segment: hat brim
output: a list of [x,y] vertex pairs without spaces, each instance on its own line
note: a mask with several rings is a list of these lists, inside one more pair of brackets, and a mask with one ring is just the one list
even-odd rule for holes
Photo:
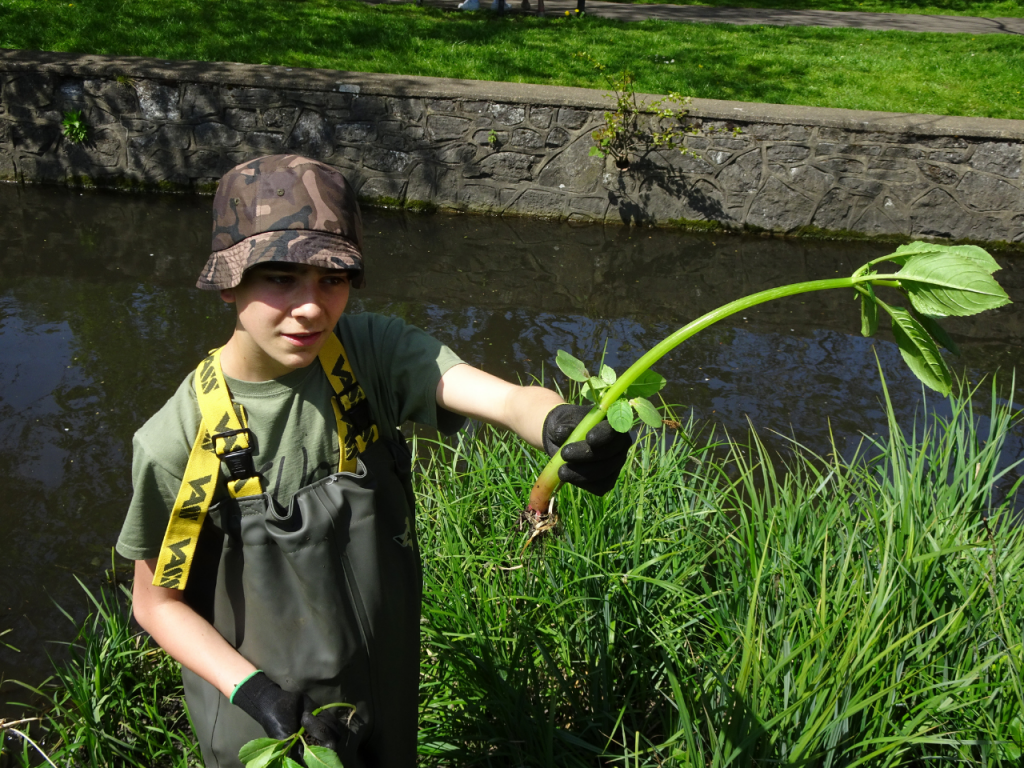
[[354,288],[361,288],[364,284],[362,255],[358,248],[347,238],[329,233],[300,229],[291,229],[259,233],[249,237],[230,247],[211,254],[196,284],[198,288],[206,290],[222,290],[236,287],[241,281],[245,271],[259,264],[269,262],[285,262],[307,264],[324,268],[346,270],[354,273],[351,281]]

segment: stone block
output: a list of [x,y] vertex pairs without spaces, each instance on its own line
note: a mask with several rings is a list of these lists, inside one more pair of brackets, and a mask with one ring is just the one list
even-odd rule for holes
[[949,192],[939,189],[934,189],[912,204],[910,212],[910,236],[925,236],[958,239],[964,237],[971,227],[974,216],[958,204]]
[[419,142],[423,140],[425,136],[425,130],[422,126],[416,125],[410,125],[405,128],[401,134],[403,138],[412,142]]
[[956,188],[960,201],[972,209],[982,211],[1017,211],[1024,210],[1024,190],[997,177],[973,172],[966,172]]
[[405,199],[405,181],[401,179],[373,177],[366,180],[359,189],[359,198],[369,201],[401,201]]
[[588,155],[591,144],[589,137],[583,136],[572,143],[545,164],[538,176],[538,184],[545,187],[562,187],[575,192],[590,192],[597,189],[604,167],[604,159]]
[[750,148],[750,142],[744,138],[736,138],[713,134],[710,138],[713,147],[722,149],[726,149],[736,151],[741,151]]
[[570,141],[570,134],[564,129],[559,127],[555,127],[548,132],[545,141],[545,146],[552,148],[556,148],[564,146]]
[[430,139],[434,141],[445,141],[463,138],[471,128],[472,123],[469,119],[447,115],[430,115],[427,119],[427,129]]
[[882,193],[884,189],[884,185],[878,181],[870,180],[862,178],[849,176],[839,176],[837,181],[838,185],[862,195],[874,197]]
[[882,160],[891,159],[904,159],[917,160],[925,157],[925,152],[916,148],[908,147],[886,147],[881,154]]
[[351,107],[352,119],[356,121],[374,120],[386,113],[386,105],[385,101],[382,97],[372,96],[358,96],[352,99]]
[[6,116],[15,121],[24,123],[43,122],[60,125],[63,117],[61,111],[50,109],[38,109],[11,104],[6,111]]
[[190,177],[220,177],[235,164],[230,158],[215,150],[202,149],[186,153],[184,167]]
[[815,198],[819,198],[834,186],[835,182],[834,176],[809,165],[802,165],[797,167],[770,166],[769,170],[781,179],[789,186]]
[[186,120],[198,120],[220,115],[224,107],[219,86],[197,83],[186,83],[181,99],[181,110]]
[[57,140],[60,135],[60,129],[57,124],[40,125],[36,124],[14,123],[11,132],[14,146],[18,149],[37,154],[45,153]]
[[13,156],[10,152],[0,149],[0,180],[7,181],[13,181],[17,180],[17,170]]
[[[755,194],[760,186],[763,170],[760,150],[754,150],[740,155],[720,171],[717,177],[718,186],[722,189],[732,198],[743,197]],[[735,206],[739,201],[729,201]]]
[[263,88],[243,87],[235,87],[233,88],[225,88],[222,92],[223,100],[226,106],[248,109],[265,109],[276,105],[281,102],[281,97],[273,90]]
[[517,213],[541,217],[560,217],[564,211],[566,200],[564,195],[542,190],[530,189],[524,192],[513,200],[509,209]]
[[329,127],[324,116],[312,110],[304,110],[296,121],[288,140],[288,147],[303,155],[321,160],[333,153],[333,133]]
[[462,165],[473,162],[477,155],[477,150],[475,146],[464,144],[453,144],[445,147],[437,152],[437,159],[444,163],[455,165]]
[[59,154],[62,163],[75,175],[94,175],[97,169],[114,168],[120,165],[122,144],[120,135],[114,130],[104,129],[93,132],[89,140],[80,144],[72,144],[66,141],[61,143]]
[[178,87],[160,84],[152,80],[137,80],[134,87],[139,99],[139,108],[143,118],[147,120],[158,121],[177,121],[182,119]]
[[478,130],[473,134],[472,142],[480,146],[488,146],[499,147],[508,143],[509,135],[508,131]]
[[42,73],[24,73],[15,76],[4,88],[4,100],[9,106],[16,105],[26,108],[36,109],[48,106],[52,103],[56,86],[56,78],[51,75]]
[[458,191],[458,201],[462,206],[483,210],[495,210],[501,207],[498,194],[498,190],[494,187],[478,184],[466,184]]
[[958,174],[953,170],[943,166],[926,163],[919,163],[919,169],[924,176],[931,181],[937,184],[949,185],[957,182],[959,178]]
[[868,202],[866,198],[856,195],[841,189],[831,189],[823,198],[817,206],[811,220],[811,224],[822,229],[835,231],[849,229],[851,218],[859,207],[863,207]]
[[910,227],[909,216],[897,206],[890,197],[884,197],[880,205],[871,205],[859,215],[853,223],[852,230],[870,235],[903,234],[908,234]]
[[811,131],[807,126],[796,125],[755,123],[743,126],[743,133],[761,141],[805,141],[810,137]]
[[399,120],[406,122],[418,122],[423,116],[425,109],[423,100],[418,98],[389,98],[387,102],[388,109],[388,113]]
[[567,107],[562,107],[558,109],[556,117],[556,124],[572,130],[579,129],[583,127],[587,122],[591,113],[585,110],[575,109]]
[[313,108],[317,111],[321,111],[327,107],[327,93],[319,91],[295,90],[286,90],[281,95],[282,97],[278,103],[294,103],[306,108]]
[[11,123],[5,120],[0,120],[0,145],[12,145],[12,138]]
[[525,128],[517,128],[512,131],[510,144],[513,146],[531,149],[538,149],[543,147],[545,142],[543,135],[533,130]]
[[949,136],[951,137],[937,137],[929,139],[921,139],[916,142],[918,145],[933,149],[966,149],[971,145],[963,138]]
[[603,218],[608,207],[609,203],[607,197],[601,197],[588,196],[584,197],[574,197],[569,200],[569,208],[571,212],[580,213],[596,218]]
[[407,200],[432,203],[435,201],[436,183],[435,169],[427,163],[420,163],[413,167],[409,174],[409,179],[406,194]]
[[461,103],[461,111],[465,113],[476,115],[487,113],[490,103],[485,101],[466,101]]
[[273,154],[281,152],[285,144],[285,135],[281,133],[261,131],[255,131],[248,134],[245,139],[245,143],[255,150],[263,154]]
[[713,163],[717,165],[724,165],[733,155],[733,153],[722,150],[710,150],[706,152],[706,157]]
[[287,131],[291,129],[299,113],[299,109],[295,107],[277,107],[264,110],[262,114],[262,119],[263,125],[269,128],[283,130]]
[[257,122],[257,114],[254,110],[238,109],[227,109],[225,112],[225,122],[232,128],[239,131],[249,131],[255,129]]
[[228,148],[237,146],[242,141],[242,133],[231,128],[221,123],[209,122],[195,126],[194,133],[197,144],[202,147]]
[[166,148],[170,148],[185,149],[189,148],[191,141],[191,131],[187,126],[173,125],[164,125],[158,129],[155,135],[157,144],[161,147]]
[[412,156],[404,152],[376,147],[370,147],[365,150],[363,160],[365,166],[374,170],[386,173],[399,174],[404,172],[412,162]]
[[327,110],[338,111],[346,111],[350,109],[355,95],[352,93],[340,93],[328,92],[323,94],[323,105]]
[[954,164],[960,164],[966,159],[967,153],[963,151],[938,151],[929,153],[928,159],[935,162]]
[[479,164],[484,173],[498,179],[515,182],[532,180],[533,176],[532,170],[535,160],[534,156],[511,152],[499,152],[483,159]]
[[22,181],[37,182],[63,182],[66,178],[66,171],[58,161],[52,158],[45,158],[28,155],[22,155],[17,159],[18,173]]
[[336,125],[334,129],[334,138],[336,143],[354,143],[373,142],[376,136],[374,123],[368,122],[357,122],[355,123],[346,123]]
[[514,104],[494,103],[490,105],[488,110],[496,122],[503,125],[511,126],[518,125],[525,120],[526,109],[524,105]]
[[441,112],[445,113],[455,111],[456,103],[452,100],[444,99],[427,100],[427,109],[432,112]]
[[766,155],[768,162],[790,163],[804,161],[810,154],[810,147],[799,145],[774,145],[767,148]]
[[869,145],[859,144],[819,142],[815,148],[815,155],[820,156],[843,155],[864,156],[871,157],[880,155],[883,148],[879,145]]
[[976,147],[968,164],[976,170],[990,173],[1007,178],[1015,179],[1020,178],[1022,161],[1022,146],[1016,143],[1002,142],[983,142]]
[[872,169],[867,172],[867,176],[872,179],[883,181],[898,183],[909,183],[914,181],[917,177],[913,171],[907,169],[903,170]]
[[748,210],[745,223],[764,229],[787,232],[810,223],[815,210],[815,202],[803,194],[787,186],[775,177],[769,177],[757,193]]
[[88,102],[84,88],[84,83],[80,80],[66,80],[59,83],[56,90],[54,103],[57,109],[61,111],[78,110],[83,110],[87,108]]
[[825,171],[836,175],[843,174],[858,174],[865,172],[865,164],[858,160],[842,158],[820,159],[816,158],[814,162],[818,168]]
[[131,79],[123,79],[119,81],[115,79],[86,79],[83,83],[85,93],[94,99],[99,106],[120,118],[137,114],[139,108],[138,95],[135,89],[135,81]]
[[549,128],[554,117],[554,109],[550,107],[535,106],[531,106],[529,110],[529,120],[530,124],[537,128],[544,129]]

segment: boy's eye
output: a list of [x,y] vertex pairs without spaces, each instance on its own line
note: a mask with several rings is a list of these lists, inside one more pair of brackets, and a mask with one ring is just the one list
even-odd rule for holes
[[349,279],[347,274],[342,274],[340,275],[329,275],[324,278],[325,283],[331,286],[340,286],[348,283]]
[[294,276],[287,273],[270,273],[266,275],[266,279],[270,282],[277,285],[284,285],[294,283]]

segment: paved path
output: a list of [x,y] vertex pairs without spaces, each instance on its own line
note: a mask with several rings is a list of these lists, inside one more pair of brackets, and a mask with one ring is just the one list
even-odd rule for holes
[[[623,21],[640,21],[654,19],[676,22],[790,26],[842,27],[881,31],[891,30],[921,32],[980,34],[1007,34],[1024,35],[1024,18],[980,18],[976,17],[798,10],[748,9],[683,5],[622,3],[587,0],[586,11],[595,16]],[[547,15],[561,15],[576,8],[576,0],[545,0]],[[430,5],[455,9],[458,0],[422,0]],[[510,10],[519,10],[519,0],[513,0],[509,4]],[[481,0],[481,7],[490,7],[490,0]],[[379,2],[408,2],[408,0],[375,0]],[[536,0],[532,0],[532,5],[536,8]]]

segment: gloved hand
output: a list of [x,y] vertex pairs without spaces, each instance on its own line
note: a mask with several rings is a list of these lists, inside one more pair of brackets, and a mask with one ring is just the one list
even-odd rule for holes
[[[269,736],[276,739],[285,739],[296,733],[301,727],[321,745],[337,752],[343,735],[342,727],[330,709],[314,716],[313,712],[318,706],[307,694],[286,692],[261,671],[243,682],[233,693],[231,701],[258,722]],[[302,764],[300,742],[289,756]]]
[[590,411],[591,407],[563,404],[555,407],[546,416],[543,428],[543,444],[550,457],[561,450],[561,457],[567,462],[558,471],[559,479],[577,486],[596,495],[604,495],[613,487],[626,460],[627,452],[633,441],[628,433],[616,432],[607,421],[603,421],[588,432],[584,441],[562,445],[576,427]]

